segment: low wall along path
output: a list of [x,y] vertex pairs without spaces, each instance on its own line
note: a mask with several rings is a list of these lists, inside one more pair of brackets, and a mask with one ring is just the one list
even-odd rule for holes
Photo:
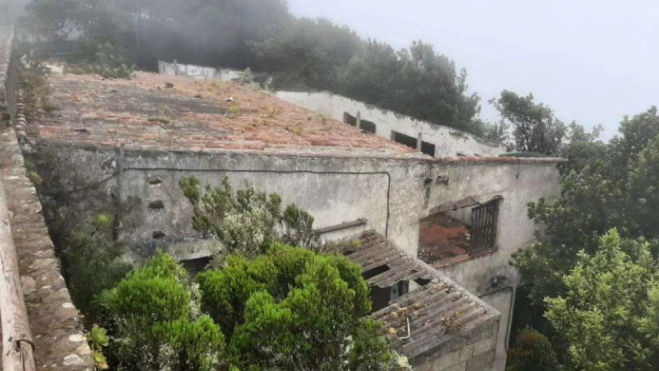
[[15,81],[11,81],[7,77],[17,61],[11,58],[11,46],[13,31],[11,27],[0,27],[0,116],[7,119],[9,111],[13,113],[11,121],[12,125],[5,125],[4,119],[0,126],[0,181],[5,194],[0,194],[0,198],[5,198],[10,218],[10,228],[17,255],[20,274],[21,286],[33,339],[34,356],[36,369],[73,371],[93,369],[90,350],[83,332],[78,313],[72,301],[60,270],[60,266],[41,211],[41,205],[35,189],[28,178],[21,149],[16,133],[25,130],[25,119],[22,113],[22,101],[20,89],[13,89]]

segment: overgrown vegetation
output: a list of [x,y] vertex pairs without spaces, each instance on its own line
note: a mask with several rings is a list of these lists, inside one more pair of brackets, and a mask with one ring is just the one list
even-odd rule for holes
[[19,70],[19,74],[18,78],[21,83],[23,88],[24,110],[26,120],[30,121],[37,120],[58,109],[51,100],[51,90],[50,86],[47,82],[47,76],[49,72],[48,68],[40,61],[31,59],[26,59]]
[[656,211],[659,204],[656,187],[659,176],[659,118],[656,107],[633,117],[625,117],[619,129],[620,134],[607,144],[600,143],[585,147],[583,160],[565,169],[561,182],[562,188],[560,197],[552,201],[542,199],[529,205],[529,216],[544,227],[545,232],[539,242],[515,255],[513,263],[520,271],[528,289],[531,300],[547,317],[555,333],[555,345],[568,370],[613,370],[624,369],[647,370],[656,368],[657,360],[654,327],[654,297],[658,255],[659,215]]
[[84,39],[78,42],[78,51],[67,58],[67,72],[78,74],[96,74],[105,78],[116,78],[129,79],[132,77],[135,66],[131,60],[129,54],[122,48],[111,41],[100,42],[97,40]]
[[406,370],[405,361],[391,352],[388,344],[381,334],[381,324],[362,318],[369,313],[371,305],[366,284],[361,275],[361,268],[342,257],[318,254],[307,249],[272,244],[264,254],[253,259],[238,255],[229,256],[226,267],[204,272],[192,282],[185,271],[168,255],[159,253],[147,262],[145,266],[132,272],[113,289],[103,292],[99,299],[102,309],[102,321],[111,337],[106,349],[110,366],[125,371],[164,370],[194,371],[239,369],[252,370],[282,369],[327,370]]
[[543,335],[534,329],[526,328],[518,334],[515,347],[509,350],[506,371],[560,371],[561,369],[555,353],[549,340]]
[[163,253],[159,253],[149,260],[143,268],[133,271],[113,289],[103,292],[99,299],[103,317],[102,323],[111,335],[107,354],[112,367],[124,371],[163,370],[187,371],[192,370],[207,371],[220,369],[227,363],[224,354],[224,337],[218,326],[207,316],[201,314],[195,301],[200,300],[192,293],[196,290],[189,281],[188,273],[175,262],[173,258]]
[[155,69],[157,60],[176,60],[180,63],[227,67],[267,72],[272,76],[272,87],[278,89],[329,90],[362,101],[435,123],[468,131],[490,139],[496,139],[497,128],[478,120],[479,97],[469,92],[466,82],[466,71],[457,69],[450,59],[435,52],[430,45],[419,41],[412,44],[408,49],[396,50],[386,43],[360,39],[352,30],[323,19],[295,18],[290,14],[285,0],[175,1],[148,0],[100,2],[93,0],[33,0],[28,9],[28,16],[23,23],[28,30],[48,44],[55,45],[73,34],[82,33],[79,51],[71,57],[76,66],[73,71],[98,73],[107,77],[130,77],[133,63],[142,68]]
[[562,280],[567,292],[562,296],[544,299],[548,307],[546,315],[555,329],[568,344],[568,370],[656,370],[659,360],[659,263],[652,253],[650,244],[642,240],[622,240],[617,231],[612,230],[599,239],[596,252],[591,255],[584,252],[579,253],[576,265]]
[[[601,125],[595,127],[591,133],[587,133],[582,125],[573,122],[568,125],[556,118],[551,108],[541,103],[536,103],[532,94],[521,96],[513,92],[504,90],[499,99],[490,101],[500,113],[502,119],[499,124],[490,126],[491,136],[498,137],[504,141],[512,139],[510,147],[521,153],[532,153],[544,155],[565,157],[570,159],[573,166],[582,166],[594,155],[601,143],[597,141],[603,129]],[[508,130],[512,130],[512,138],[509,138]]]
[[224,178],[221,187],[213,188],[209,185],[202,187],[197,178],[189,177],[181,180],[180,185],[184,194],[192,204],[194,213],[192,224],[194,229],[209,237],[217,238],[226,249],[225,253],[233,254],[237,253],[249,257],[253,257],[265,252],[266,248],[274,242],[309,248],[315,247],[317,240],[313,232],[314,217],[290,203],[284,209],[280,195],[259,192],[246,184],[244,189],[234,190],[231,186],[227,177]]

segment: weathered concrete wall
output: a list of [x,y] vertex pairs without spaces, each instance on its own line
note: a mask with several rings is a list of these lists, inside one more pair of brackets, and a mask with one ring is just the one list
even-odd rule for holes
[[490,322],[480,324],[471,331],[463,332],[463,335],[454,337],[450,342],[445,343],[439,351],[431,353],[427,356],[414,360],[413,364],[415,371],[492,371],[497,370],[495,363],[495,351],[497,344],[497,335],[499,327],[499,321],[488,321]]
[[[3,126],[0,132],[0,172],[5,194],[1,196],[7,198],[9,211],[12,216],[10,223],[18,258],[23,293],[31,329],[34,339],[34,353],[37,370],[91,370],[93,363],[90,356],[90,350],[82,330],[77,311],[71,300],[68,290],[60,271],[60,266],[41,211],[41,206],[34,187],[28,178],[15,128]],[[10,65],[12,29],[0,27],[0,90],[5,94],[0,94],[0,115],[6,112],[13,112],[13,124],[25,128],[25,118],[22,112],[22,102],[19,95],[18,99],[8,101],[3,98],[13,94],[13,80],[7,80],[7,71],[15,67]],[[16,101],[15,107],[5,107]]]
[[228,69],[216,69],[216,68],[182,64],[177,64],[160,61],[158,63],[159,73],[161,74],[173,76],[187,76],[202,79],[211,79],[228,82],[241,79],[244,75],[243,71]]
[[498,155],[506,152],[506,148],[502,146],[493,146],[474,136],[448,127],[436,125],[372,106],[344,97],[327,92],[312,93],[304,92],[285,92],[281,91],[276,93],[277,97],[340,121],[344,121],[344,112],[356,117],[360,116],[361,120],[367,120],[376,124],[376,134],[388,139],[392,139],[392,130],[416,138],[421,134],[422,141],[435,144],[435,156],[450,155],[455,155],[459,152],[469,155]]
[[[480,297],[503,313],[509,313],[511,308],[510,300],[501,299],[498,295],[488,297],[488,294],[505,288],[516,287],[518,280],[517,271],[508,264],[513,254],[534,241],[536,227],[527,215],[527,203],[543,197],[551,198],[558,195],[560,191],[559,174],[554,164],[523,164],[504,166],[470,166],[466,163],[462,165],[447,167],[442,175],[449,178],[448,184],[434,187],[429,200],[430,207],[441,205],[471,196],[480,202],[484,202],[496,196],[502,196],[499,211],[496,240],[497,251],[493,253],[441,268],[442,271],[468,290]],[[504,340],[509,330],[507,326],[501,326],[499,338]],[[497,358],[505,357],[505,349],[498,348]]]
[[[292,201],[315,217],[315,228],[328,227],[362,218],[366,218],[368,224],[331,233],[331,238],[336,239],[370,229],[386,234],[396,243],[415,254],[418,237],[418,219],[424,203],[424,180],[432,170],[431,163],[420,160],[327,157],[319,156],[271,155],[248,153],[216,153],[132,151],[127,148],[121,182],[121,200],[135,199],[139,200],[132,211],[122,219],[121,236],[131,241],[151,241],[151,245],[164,245],[171,237],[177,240],[198,237],[191,227],[192,208],[180,189],[179,182],[182,177],[195,176],[204,184],[219,185],[225,175],[236,188],[242,188],[245,181],[262,191],[279,193],[287,203]],[[108,195],[115,194],[119,180],[117,176],[118,151],[114,149],[96,149],[68,146],[52,151],[61,167],[67,170],[69,189],[90,189],[86,186],[105,180],[95,194],[87,194],[80,197],[98,201],[109,200]],[[189,259],[209,254],[201,250],[178,252],[178,258]],[[150,209],[149,204],[155,201],[162,201],[162,207]],[[153,241],[154,232],[163,237]]]

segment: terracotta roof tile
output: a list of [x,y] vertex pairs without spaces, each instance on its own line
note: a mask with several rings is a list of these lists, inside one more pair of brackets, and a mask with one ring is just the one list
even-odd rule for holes
[[[42,140],[102,146],[115,146],[122,143],[135,148],[157,148],[163,150],[242,150],[334,153],[356,153],[374,156],[424,158],[424,156],[407,147],[374,135],[363,133],[357,129],[286,102],[259,90],[233,83],[195,80],[191,78],[138,72],[133,80],[110,80],[90,75],[54,74],[49,78],[53,89],[53,99],[59,110],[38,125],[38,135]],[[173,84],[174,88],[166,88],[167,84]]]

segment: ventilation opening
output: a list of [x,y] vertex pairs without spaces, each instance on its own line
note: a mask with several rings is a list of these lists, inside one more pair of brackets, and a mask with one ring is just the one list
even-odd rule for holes
[[413,281],[418,284],[418,285],[422,287],[425,286],[431,282],[431,280],[427,279],[422,279],[420,278]]
[[148,181],[149,185],[156,186],[156,185],[160,185],[162,182],[162,180],[158,178],[153,178]]
[[389,304],[391,293],[391,288],[387,287],[388,288],[371,287],[369,291],[369,295],[372,303],[372,312],[375,312],[379,310],[388,306]]
[[422,141],[422,142],[421,150],[424,154],[435,157],[436,149],[435,145],[424,141]]
[[364,272],[362,274],[364,279],[367,280],[378,275],[388,271],[391,269],[386,265],[382,265]]
[[373,122],[365,120],[361,119],[363,120],[360,120],[360,126],[361,130],[367,133],[374,134],[376,134],[376,126]]
[[357,124],[357,122],[356,117],[353,116],[346,112],[345,114],[344,112],[343,119],[344,123],[345,123],[352,126],[356,126]]
[[180,264],[193,276],[194,276],[203,271],[208,265],[210,263],[211,257],[203,257],[201,258],[181,261]]
[[160,231],[154,231],[152,234],[152,238],[155,239],[161,239],[165,237],[167,235],[164,232]]
[[155,210],[164,209],[164,203],[161,201],[154,201],[149,203],[148,207]]
[[399,143],[415,149],[417,148],[417,139],[413,137],[394,131],[392,131],[392,140]]

